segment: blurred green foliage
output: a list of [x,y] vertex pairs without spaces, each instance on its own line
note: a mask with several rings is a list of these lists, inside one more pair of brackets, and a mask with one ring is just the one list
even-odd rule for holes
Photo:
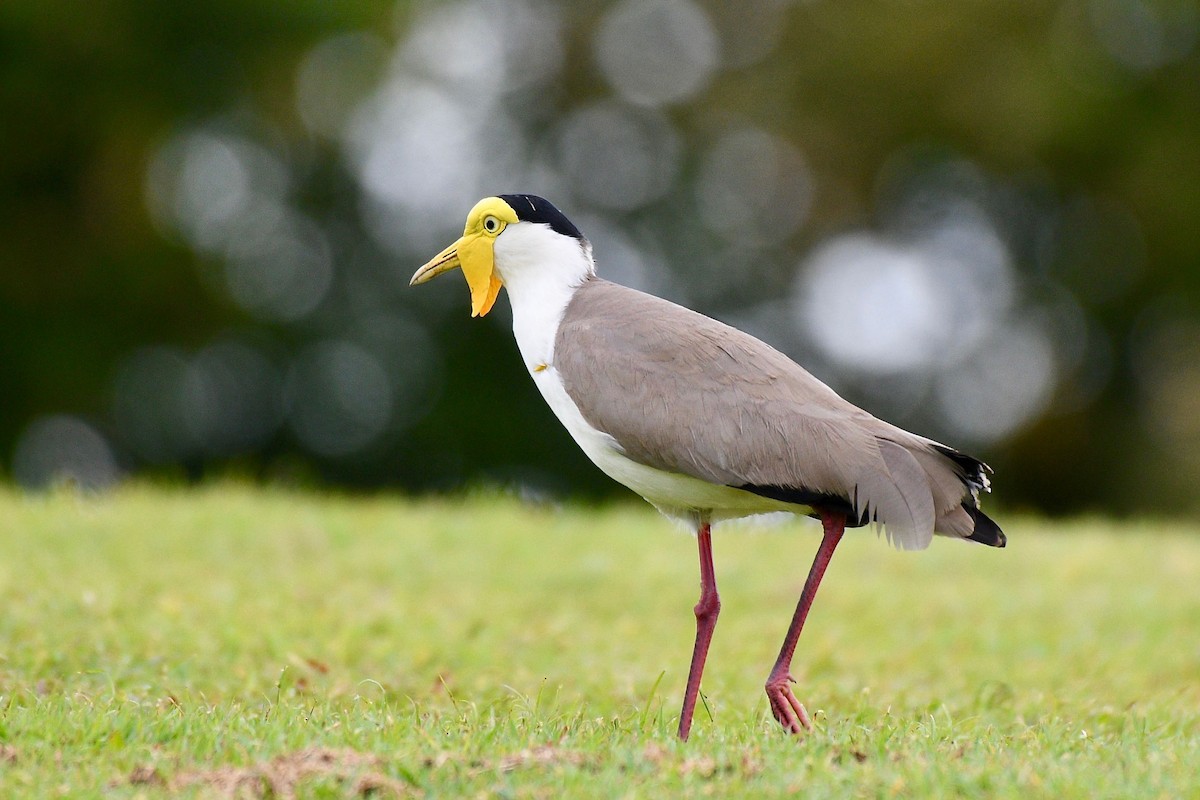
[[[345,484],[447,487],[482,479],[559,492],[617,491],[576,450],[523,376],[501,311],[483,322],[468,320],[462,286],[409,293],[404,281],[482,193],[531,190],[551,197],[589,233],[589,218],[653,257],[647,284],[725,320],[749,319],[803,280],[806,254],[849,230],[887,231],[893,200],[917,176],[970,166],[1017,283],[1017,307],[1041,308],[1056,370],[1048,398],[1002,435],[972,437],[938,425],[935,375],[913,400],[892,404],[892,375],[873,387],[787,327],[754,329],[799,356],[816,353],[814,371],[875,413],[966,446],[993,463],[1003,501],[1057,511],[1085,508],[1196,511],[1200,466],[1200,155],[1200,64],[1196,6],[1183,1],[1086,0],[1033,4],[938,0],[728,4],[662,0],[644,4],[669,21],[704,19],[717,38],[717,64],[699,60],[705,78],[680,97],[639,104],[615,79],[603,39],[633,3],[534,4],[497,0],[417,4],[209,0],[190,4],[109,0],[87,6],[8,0],[0,11],[0,463],[30,484],[72,459],[29,432],[49,414],[78,418],[97,433],[121,471],[157,469],[199,476],[231,465],[261,474],[310,474]],[[263,315],[231,293],[230,251],[203,245],[149,207],[154,160],[195,130],[257,147],[286,172],[286,205],[329,241],[330,287],[304,315]],[[228,337],[251,343],[277,371],[278,419],[238,446],[209,449],[203,425],[174,450],[139,449],[114,396],[140,347],[167,347],[186,356]],[[359,135],[376,86],[402,97],[415,84],[432,88],[431,102],[479,112],[480,146],[512,146],[516,168],[487,152],[474,182],[448,170],[436,222],[387,236],[371,220],[370,176]],[[797,228],[778,239],[744,249],[695,221],[709,143],[738,125],[767,132],[801,152],[812,201]],[[678,151],[663,189],[625,208],[572,182],[565,131],[581,110],[608,101]],[[418,409],[341,428],[308,439],[295,409],[317,393],[295,376],[332,374],[367,358],[383,363],[389,409]],[[370,86],[346,83],[343,133],[317,130],[297,105],[298,78],[319,48],[348,35],[373,54],[352,66]],[[505,28],[505,20],[556,42],[534,81],[510,51],[538,51]],[[375,350],[356,324],[382,314],[405,331]],[[490,31],[509,36],[508,64],[479,63]],[[428,360],[397,377],[389,365],[420,348]],[[363,442],[340,453],[312,445],[343,434]],[[597,247],[602,275],[622,253]],[[1078,318],[1066,334],[1054,326],[1064,307]],[[486,96],[469,91],[497,74],[502,84]],[[429,140],[454,137],[434,120],[430,116]],[[352,340],[359,349],[314,346]]]

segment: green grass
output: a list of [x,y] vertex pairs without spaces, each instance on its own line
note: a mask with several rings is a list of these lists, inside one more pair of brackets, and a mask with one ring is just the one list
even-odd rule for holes
[[673,740],[692,637],[698,582],[694,542],[647,508],[632,504],[606,510],[533,508],[496,496],[435,502],[330,497],[223,485],[192,491],[134,486],[101,498],[0,492],[0,797],[158,797],[220,794],[240,780],[275,781],[274,792],[309,797],[342,797],[366,792],[433,797],[769,797],[801,792],[807,797],[1200,797],[1200,528],[1188,525],[1083,521],[1063,524],[1003,516],[1011,546],[1003,551],[940,539],[924,554],[898,554],[867,532],[850,532],[834,560],[796,655],[797,692],[818,724],[811,736],[788,738],[771,721],[762,687],[820,536],[809,522],[716,532],[715,555],[723,606],[691,742]]

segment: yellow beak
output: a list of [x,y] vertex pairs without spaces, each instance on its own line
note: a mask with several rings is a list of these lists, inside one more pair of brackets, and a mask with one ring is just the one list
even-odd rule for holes
[[462,269],[470,290],[472,305],[472,316],[484,316],[490,311],[496,300],[502,284],[494,269],[493,239],[477,234],[467,234],[445,249],[415,272],[410,281],[410,286],[422,284],[445,272],[458,268]]

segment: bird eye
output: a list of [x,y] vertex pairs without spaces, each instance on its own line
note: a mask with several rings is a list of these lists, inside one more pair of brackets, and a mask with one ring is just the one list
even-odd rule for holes
[[500,227],[500,222],[498,218],[489,215],[483,219],[483,226],[486,231],[490,233],[494,233],[498,231]]

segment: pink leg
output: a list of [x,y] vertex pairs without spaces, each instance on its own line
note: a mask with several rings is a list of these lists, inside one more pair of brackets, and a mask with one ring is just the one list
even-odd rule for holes
[[821,544],[810,571],[777,660],[767,680],[765,687],[773,715],[788,732],[795,734],[800,733],[802,729],[812,730],[813,726],[806,711],[794,695],[790,685],[795,682],[790,673],[791,661],[808,612],[832,555],[844,532],[845,520],[844,515],[821,512],[824,534]]
[[703,669],[721,606],[716,584],[711,547],[711,532],[709,523],[705,522],[700,527],[698,534],[701,580],[701,596],[694,609],[697,622],[697,629],[694,648],[678,731],[679,739],[686,741],[689,737]]

